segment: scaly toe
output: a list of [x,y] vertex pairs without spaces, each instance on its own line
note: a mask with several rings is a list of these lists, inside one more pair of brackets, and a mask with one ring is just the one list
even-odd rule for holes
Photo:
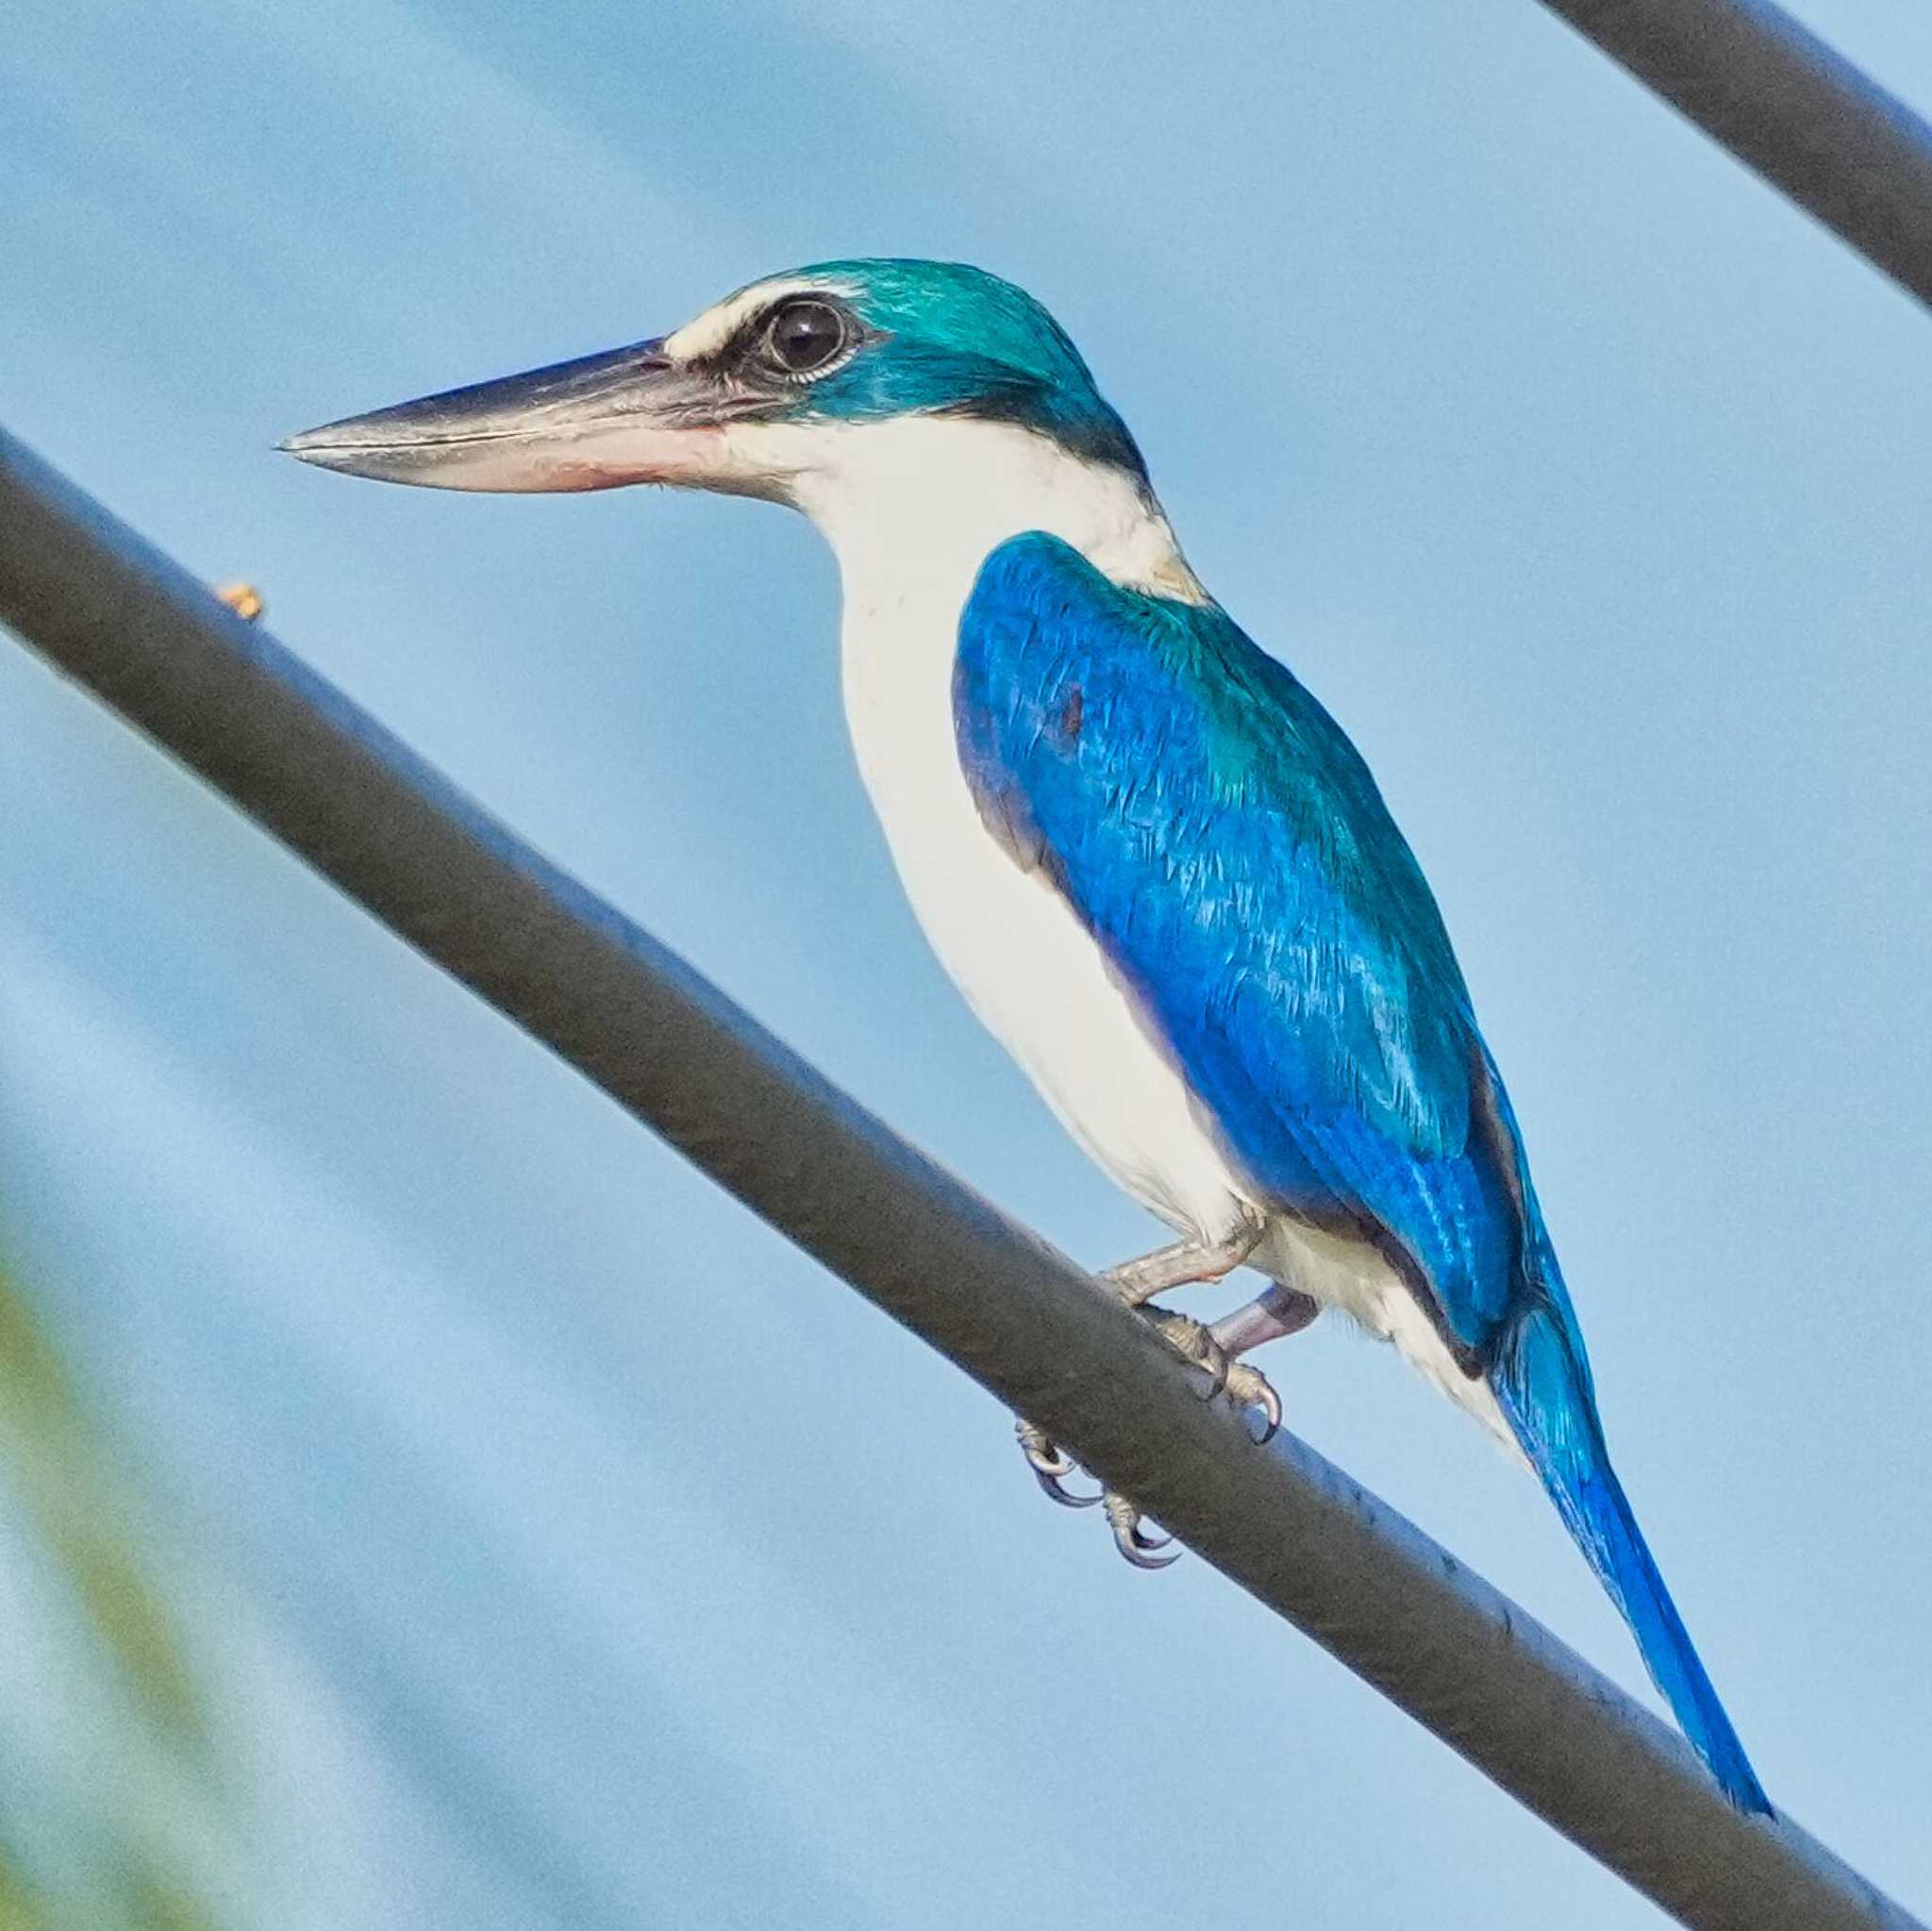
[[1148,1536],[1141,1527],[1141,1517],[1139,1508],[1127,1498],[1114,1491],[1107,1491],[1103,1497],[1105,1513],[1120,1553],[1131,1565],[1143,1570],[1160,1570],[1172,1565],[1179,1556],[1179,1550],[1164,1555],[1157,1553],[1167,1548],[1174,1538]]
[[1098,1490],[1091,1494],[1080,1494],[1064,1487],[1065,1478],[1075,1472],[1075,1462],[1036,1425],[1020,1419],[1016,1423],[1016,1432],[1024,1456],[1043,1492],[1054,1502],[1068,1507],[1082,1508],[1093,1506],[1103,1498]]
[[1282,1424],[1283,1411],[1279,1396],[1260,1372],[1243,1363],[1237,1362],[1230,1365],[1225,1381],[1226,1391],[1231,1402],[1245,1416],[1258,1410],[1263,1422],[1262,1432],[1255,1439],[1258,1446],[1270,1440]]
[[1208,1371],[1212,1382],[1203,1398],[1210,1401],[1225,1388],[1233,1365],[1231,1358],[1204,1323],[1189,1316],[1168,1310],[1151,1308],[1144,1311],[1154,1326],[1185,1359]]

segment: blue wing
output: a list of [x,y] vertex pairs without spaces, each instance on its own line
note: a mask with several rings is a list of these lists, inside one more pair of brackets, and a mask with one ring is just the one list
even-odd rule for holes
[[1269,1202],[1315,1224],[1356,1230],[1389,1253],[1472,1373],[1486,1354],[1515,1292],[1525,1229],[1514,1137],[1500,1114],[1463,981],[1427,885],[1357,752],[1314,698],[1217,608],[1144,596],[1117,587],[1059,541],[1037,533],[1007,542],[987,560],[963,617],[955,691],[961,757],[983,812],[1022,862],[1045,870],[1139,993],[1249,1180]]
[[1123,590],[1060,540],[1038,532],[1010,539],[987,558],[961,618],[954,707],[961,762],[986,822],[1021,864],[1048,876],[1137,993],[1258,1197],[1289,1214],[1372,1240],[1395,1265],[1468,1373],[1484,1374],[1574,1536],[1621,1609],[1687,1734],[1737,1804],[1761,1810],[1768,1805],[1678,1617],[1607,1458],[1580,1335],[1539,1211],[1507,1095],[1484,1044],[1433,896],[1357,753],[1312,696],[1219,610]]

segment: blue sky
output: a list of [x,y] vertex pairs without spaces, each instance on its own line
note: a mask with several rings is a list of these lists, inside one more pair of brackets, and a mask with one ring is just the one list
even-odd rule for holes
[[[1924,1364],[1932,1349],[1932,1006],[1928,1006],[1927,317],[1525,0],[1320,8],[749,4],[727,9],[187,0],[167,10],[31,0],[0,44],[0,419],[192,569],[260,582],[275,632],[530,839],[674,944],[872,1107],[1069,1251],[1102,1264],[1158,1232],[1085,1163],[954,998],[900,901],[841,736],[833,569],[808,529],[769,508],[654,493],[504,501],[386,491],[301,471],[270,445],[326,417],[658,332],[754,275],[832,255],[907,252],[980,260],[1049,302],[1136,431],[1196,569],[1352,729],[1432,876],[1512,1090],[1589,1338],[1617,1457],[1705,1656],[1775,1800],[1908,1904],[1929,1909]],[[1038,1501],[997,1408],[19,650],[0,654],[0,1236],[120,1452],[127,1501],[214,1696],[224,1766],[208,1817],[155,1823],[233,1925],[1274,1925],[1639,1926],[1657,1917],[1202,1564],[1133,1575],[1092,1524]],[[1294,1425],[1635,1689],[1629,1642],[1537,1491],[1386,1352],[1320,1329],[1270,1359]],[[71,1878],[116,1733],[25,1556],[0,1602],[0,1646],[55,1659],[0,1673],[0,1838]],[[1910,100],[1932,106],[1932,20],[1877,0],[1819,0],[1806,18]]]

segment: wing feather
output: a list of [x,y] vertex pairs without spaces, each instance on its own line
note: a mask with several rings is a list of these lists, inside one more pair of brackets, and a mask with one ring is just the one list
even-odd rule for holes
[[1452,1338],[1473,1357],[1490,1341],[1518,1283],[1524,1237],[1512,1126],[1498,1145],[1488,1061],[1435,900],[1357,753],[1312,696],[1216,607],[1183,604],[1118,587],[1060,540],[1036,532],[1008,541],[987,559],[962,616],[954,696],[961,758],[985,820],[1020,863],[1048,875],[1141,996],[1244,1174],[1274,1205],[1317,1224],[1355,1225],[1392,1255]]

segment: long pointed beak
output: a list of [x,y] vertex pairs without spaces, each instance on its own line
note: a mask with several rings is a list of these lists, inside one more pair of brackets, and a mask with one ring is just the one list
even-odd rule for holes
[[595,490],[640,482],[694,482],[704,475],[707,448],[721,438],[720,396],[708,378],[672,363],[654,341],[429,396],[308,430],[281,442],[279,449],[322,468],[392,482],[472,491],[550,491]]

